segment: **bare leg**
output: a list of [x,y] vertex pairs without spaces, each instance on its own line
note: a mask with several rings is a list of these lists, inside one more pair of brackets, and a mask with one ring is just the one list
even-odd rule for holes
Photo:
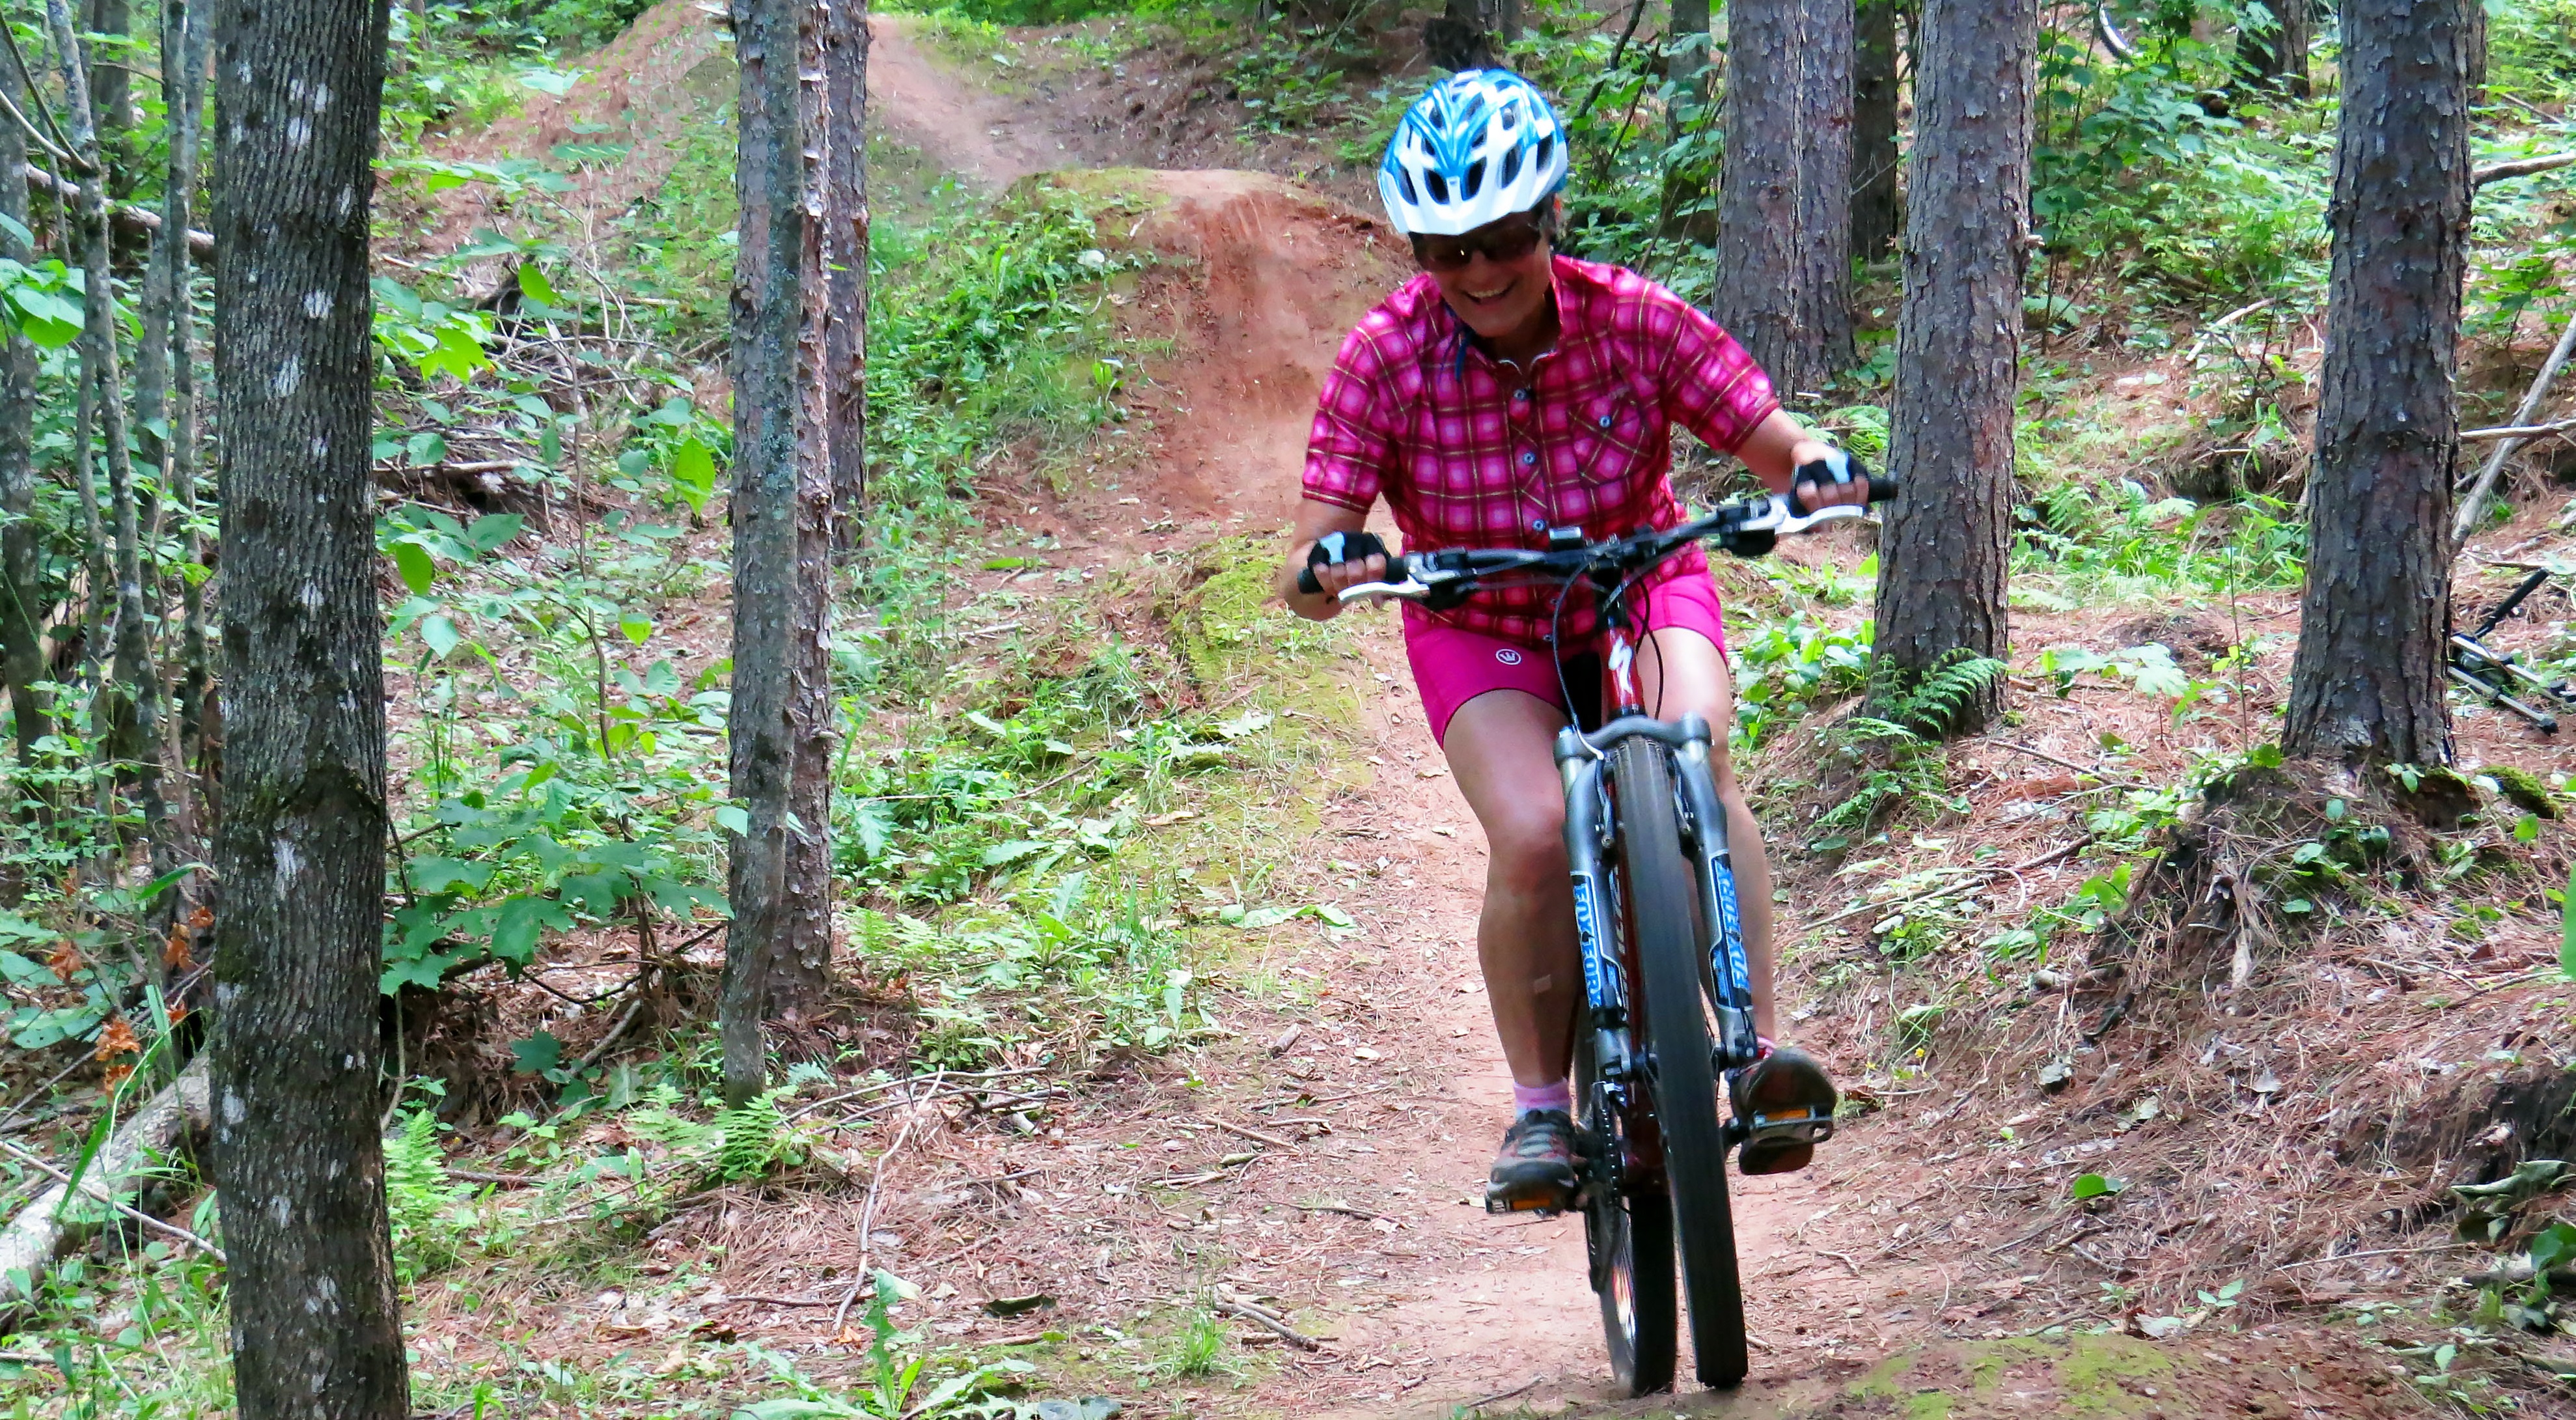
[[1548,703],[1521,691],[1499,690],[1475,697],[1453,714],[1442,744],[1458,784],[1485,831],[1489,852],[1488,881],[1478,928],[1479,955],[1500,1042],[1515,1081],[1527,1087],[1565,1079],[1571,1060],[1572,1027],[1583,988],[1563,834],[1563,793],[1551,746],[1566,717]]

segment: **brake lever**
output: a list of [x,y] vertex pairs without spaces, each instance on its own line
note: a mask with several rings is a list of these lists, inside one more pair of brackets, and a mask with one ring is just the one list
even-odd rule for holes
[[1769,531],[1779,536],[1793,536],[1807,532],[1825,523],[1850,519],[1871,519],[1873,515],[1869,506],[1856,504],[1828,505],[1803,514],[1792,513],[1788,498],[1773,493],[1767,497],[1768,506],[1765,512],[1736,526],[1736,531],[1747,532]]
[[1409,577],[1402,583],[1376,582],[1356,584],[1343,590],[1335,600],[1343,604],[1387,600],[1427,601],[1434,589]]

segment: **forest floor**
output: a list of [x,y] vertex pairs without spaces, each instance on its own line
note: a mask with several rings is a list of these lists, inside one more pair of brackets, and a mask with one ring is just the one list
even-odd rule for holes
[[[660,1228],[633,1285],[601,1295],[428,1288],[413,1310],[425,1366],[469,1375],[508,1355],[666,1351],[677,1373],[694,1338],[755,1341],[822,1381],[866,1368],[836,1301],[861,1267],[888,1267],[923,1291],[906,1313],[943,1350],[1033,1362],[1032,1395],[1118,1397],[1136,1413],[1424,1417],[1470,1408],[1597,1414],[2348,1417],[2426,1413],[2433,1393],[2374,1339],[2440,1334],[2424,1303],[2453,1271],[2446,1218],[2421,1208],[2466,1156],[2457,1137],[2405,1154],[2388,1141],[2483,1108],[2522,1036],[2562,1024],[2549,915],[2526,885],[2468,941],[2425,913],[2373,920],[2369,940],[2280,965],[2291,998],[2200,989],[2196,1017],[2076,1038],[2086,1006],[2021,983],[2021,970],[1960,967],[1931,987],[1888,959],[1905,914],[1866,902],[1889,884],[1982,873],[1986,886],[1936,910],[2004,927],[2065,906],[2105,865],[2080,860],[2103,786],[2170,786],[2280,704],[2296,622],[2295,591],[2019,610],[2011,722],[1950,756],[1951,811],[1862,855],[1801,855],[1825,751],[1813,733],[1786,734],[1750,763],[1783,856],[1790,1034],[1825,1055],[1863,1108],[1804,1174],[1734,1180],[1755,1376],[1737,1393],[1613,1400],[1577,1220],[1492,1220],[1479,1197],[1508,1096],[1473,950],[1485,855],[1413,697],[1392,616],[1352,615],[1321,641],[1290,638],[1272,613],[1236,606],[1212,709],[1252,698],[1312,740],[1275,799],[1161,825],[1163,851],[1221,880],[1243,818],[1258,820],[1265,899],[1314,909],[1253,932],[1216,968],[1224,1038],[1169,1057],[1118,1056],[1091,1077],[1057,1081],[1041,1127],[1001,1110],[928,1103],[891,1117],[867,1184],[818,1193],[729,1190]],[[1252,586],[1282,538],[1316,385],[1347,326],[1404,273],[1353,172],[1288,139],[1240,142],[1194,102],[1156,106],[1169,76],[1144,56],[1094,63],[1060,31],[1017,32],[987,55],[936,42],[915,20],[874,17],[871,120],[922,169],[988,190],[1042,180],[1113,196],[1139,215],[1124,242],[1161,259],[1115,298],[1120,335],[1148,355],[1129,383],[1132,438],[1078,470],[997,469],[982,487],[992,569],[967,578],[970,602],[1044,588],[1022,554],[1108,585]],[[1774,567],[1721,569],[1731,599],[1851,626],[1866,616],[1862,538],[1791,549]],[[2050,680],[2042,647],[2114,656],[2152,642],[2194,672],[2230,645],[2255,650],[2200,715],[2104,678]],[[2462,713],[2461,761],[2564,773],[2576,758],[2494,714]],[[1185,1330],[1238,1299],[1284,1314],[1311,1349],[1232,1322],[1216,1364],[1157,1368]],[[2105,430],[2173,402],[2133,359],[2077,393]],[[649,113],[647,82],[698,83],[692,42],[656,31],[617,96]],[[1176,643],[1206,631],[1147,591],[1105,603],[1111,630]],[[2079,1208],[2068,1181],[2117,1169],[2130,1194]],[[681,1296],[659,1288],[691,1254],[712,1259]],[[2530,551],[2539,521],[2481,544]],[[639,25],[703,26],[669,2]],[[2033,1083],[2047,1061],[2073,1066],[2061,1091]],[[1042,640],[1043,596],[1016,613]]]

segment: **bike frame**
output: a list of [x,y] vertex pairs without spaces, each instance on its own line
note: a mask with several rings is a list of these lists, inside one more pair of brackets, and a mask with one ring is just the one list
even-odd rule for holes
[[[1617,836],[1618,811],[1604,773],[1608,752],[1626,740],[1652,739],[1672,751],[1682,821],[1696,872],[1704,926],[1708,931],[1706,980],[1716,1021],[1715,1068],[1721,1072],[1750,1064],[1757,1058],[1750,976],[1732,867],[1727,821],[1710,766],[1714,731],[1704,717],[1692,712],[1671,723],[1648,715],[1634,669],[1639,638],[1630,625],[1624,596],[1614,591],[1602,605],[1602,700],[1606,723],[1590,734],[1571,724],[1559,732],[1554,749],[1566,799],[1565,829],[1588,1008],[1583,1028],[1592,1031],[1600,1090],[1613,1092],[1605,1103],[1624,1120],[1638,1118],[1644,1060],[1636,1049],[1632,986],[1638,975],[1618,885],[1607,858]],[[1623,1191],[1661,1177],[1660,1157],[1632,1157],[1609,1161],[1619,1172],[1613,1183]],[[1649,1137],[1631,1130],[1632,1148]]]

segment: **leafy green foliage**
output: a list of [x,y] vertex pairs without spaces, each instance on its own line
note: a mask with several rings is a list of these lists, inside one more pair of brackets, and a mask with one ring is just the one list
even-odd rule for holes
[[2207,596],[2297,586],[2304,575],[2306,528],[2289,505],[2256,496],[2240,502],[2200,504],[2181,498],[2155,498],[2137,481],[2121,479],[2106,496],[2079,478],[2042,487],[2030,504],[2019,510],[2013,569],[2017,596],[2045,586],[2069,603],[2095,597],[2125,599],[2179,591]]
[[1035,1367],[1021,1360],[1005,1360],[976,1366],[920,1389],[930,1358],[922,1350],[923,1332],[899,1328],[891,1315],[895,1301],[916,1299],[918,1289],[880,1269],[873,1278],[873,1293],[865,1317],[871,1336],[867,1352],[868,1377],[865,1388],[837,1393],[803,1377],[786,1357],[767,1352],[757,1353],[770,1365],[774,1380],[789,1387],[795,1394],[747,1405],[734,1413],[742,1420],[943,1420],[951,1416],[972,1416],[987,1420],[1017,1409],[995,1397]]
[[1819,703],[1856,694],[1866,683],[1874,625],[1866,620],[1850,631],[1839,631],[1797,618],[1784,623],[1767,623],[1748,635],[1728,637],[1737,688],[1737,736],[1742,747],[1756,748]]

